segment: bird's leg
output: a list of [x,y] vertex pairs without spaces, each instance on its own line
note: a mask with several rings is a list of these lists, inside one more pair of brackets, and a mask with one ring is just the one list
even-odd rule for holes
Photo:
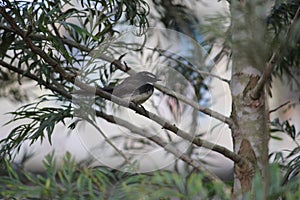
[[[146,110],[142,105],[132,101],[132,103],[134,103],[137,107],[141,107],[146,114],[147,111]],[[136,111],[136,113],[137,113],[137,112]]]
[[146,113],[146,109],[141,105],[139,106],[142,108],[145,113]]

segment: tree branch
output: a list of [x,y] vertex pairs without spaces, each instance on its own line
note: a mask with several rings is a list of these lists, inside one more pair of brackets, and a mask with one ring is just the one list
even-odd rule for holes
[[[85,90],[92,93],[94,92],[98,96],[104,98],[124,107],[129,107],[129,108],[161,125],[162,127],[191,142],[198,146],[201,146],[216,151],[229,158],[235,162],[239,163],[243,159],[236,154],[233,157],[234,153],[233,152],[219,145],[208,142],[199,138],[198,137],[195,141],[193,136],[186,132],[169,123],[161,117],[153,113],[151,113],[143,108],[138,106],[132,102],[128,102],[118,97],[111,98],[112,96],[110,93],[106,92],[100,88],[96,88],[95,92],[95,87],[88,85],[76,79],[75,75],[70,74],[63,69],[55,60],[51,58],[42,50],[34,45],[26,33],[21,30],[14,21],[11,16],[8,15],[3,8],[0,8],[0,12],[2,15],[9,23],[16,32],[21,36],[32,51],[36,53],[46,62],[55,69],[56,72],[60,74],[61,77],[77,86],[81,89]],[[184,96],[177,94],[179,95],[174,97],[186,102],[197,109],[215,118],[225,122],[230,125],[234,125],[231,120],[231,119],[220,114],[207,108],[203,108],[196,103],[189,100],[186,100]],[[122,67],[121,70],[128,70],[128,66],[120,65],[120,61],[115,61],[111,62],[118,67]],[[173,94],[168,90],[162,89],[170,95]]]
[[122,156],[125,161],[125,163],[129,163],[130,162],[126,155],[112,142],[100,128],[100,127],[95,124],[91,119],[85,118],[83,119],[85,120],[91,124],[102,136],[107,143],[119,154]]
[[[182,63],[185,67],[191,70],[192,70],[200,75],[206,76],[210,76],[218,79],[227,83],[228,85],[230,82],[230,80],[223,78],[222,77],[215,74],[213,74],[209,72],[203,71],[191,66],[188,64]],[[167,58],[171,59],[175,61],[177,61],[175,57],[174,59],[171,55],[168,55],[164,52],[168,52],[165,50],[163,50],[155,48],[154,49],[152,48],[147,48],[153,51],[156,51],[160,53],[161,54],[162,54]],[[190,63],[189,61],[185,59],[188,63]],[[182,58],[181,55],[180,58]]]
[[[180,94],[174,92],[169,89],[168,88],[158,84],[154,84],[155,88],[166,94],[175,98],[191,106],[195,109],[207,115],[226,123],[227,124],[231,127],[233,126],[233,122],[230,118],[223,115],[222,114],[208,108],[200,106],[198,103],[186,98],[186,97]],[[105,61],[113,64],[119,69],[127,73],[131,74],[133,73],[132,69],[127,66],[123,65],[120,60],[117,60],[101,54],[102,55],[97,55],[99,59],[101,59]],[[79,49],[83,51],[90,52],[92,52],[92,50],[71,40],[64,38],[60,39],[66,44]],[[30,37],[41,39],[48,39],[44,36],[40,35],[34,35]],[[1,28],[13,31],[12,29],[8,27],[2,26]],[[193,70],[197,70],[197,72],[201,74],[203,72],[196,69]],[[209,73],[208,73],[207,75],[213,75]],[[226,82],[228,81],[227,79]]]
[[[165,121],[163,118],[142,108],[131,102],[129,104],[129,108],[135,111],[139,114],[144,116],[154,121],[159,124],[164,128],[168,130],[198,146],[213,150],[234,161],[238,163],[247,162],[243,158],[226,148],[220,145],[211,143],[211,142],[199,138],[195,138],[190,134]],[[55,87],[52,85],[40,79],[34,75],[21,69],[15,67],[8,64],[1,60],[0,59],[0,64],[6,68],[29,78],[41,84],[47,88],[60,94],[66,98],[72,101],[72,96],[66,91],[60,88]],[[124,107],[128,107],[128,102],[122,99],[115,96],[113,99],[111,94],[101,90],[102,89],[96,88],[96,95],[112,101],[113,102]],[[92,94],[95,90],[94,87],[78,82],[80,88],[91,92]],[[95,111],[98,112],[100,111]]]
[[164,93],[177,99],[191,106],[195,109],[205,114],[221,121],[229,125],[229,127],[231,127],[233,126],[233,122],[231,118],[227,117],[224,115],[208,108],[201,106],[196,102],[193,101],[193,100],[186,98],[187,97],[183,95],[170,90],[168,88],[158,84],[154,84],[156,88]]
[[251,92],[251,94],[250,95],[253,100],[257,100],[261,96],[261,92],[262,92],[266,83],[270,80],[273,70],[275,66],[275,61],[276,55],[274,52],[271,58],[267,64],[262,75],[258,81],[256,85]]
[[209,170],[207,169],[195,160],[192,159],[187,155],[182,152],[176,148],[170,145],[160,137],[155,135],[153,135],[149,136],[145,131],[138,127],[132,124],[127,121],[112,115],[109,115],[101,111],[96,111],[96,115],[102,118],[111,123],[113,123],[124,127],[131,131],[131,132],[147,138],[156,144],[157,144],[165,149],[164,150],[172,154],[188,164],[198,170],[205,173],[211,181],[220,181],[219,178],[209,172]]
[[0,7],[0,13],[7,21],[15,31],[17,34],[21,36],[27,45],[31,48],[33,52],[37,54],[42,58],[51,66],[52,66],[55,71],[59,73],[62,77],[66,78],[66,80],[73,82],[74,82],[75,78],[75,75],[72,75],[68,73],[62,68],[60,66],[55,60],[50,57],[42,50],[34,45],[30,39],[27,33],[21,30],[12,17],[6,13],[4,8],[2,7]]
[[[181,152],[176,148],[172,146],[171,146],[161,138],[157,136],[153,136],[149,137],[145,131],[126,121],[122,119],[112,115],[109,115],[101,111],[95,111],[97,116],[102,118],[111,123],[113,123],[124,127],[128,129],[132,132],[140,135],[152,141],[162,147],[168,152],[172,154],[188,164],[198,170],[204,173],[211,181],[220,182],[219,178],[212,174],[198,162],[192,159],[185,154]],[[27,72],[27,73],[23,70],[15,67],[4,62],[5,61],[0,60],[0,65],[10,70],[23,75],[35,81],[49,89],[58,93],[66,98],[70,100],[72,100],[72,95],[71,95],[64,90],[62,90],[46,82],[41,80],[36,76],[33,74]],[[195,143],[199,145],[204,142],[202,140],[197,139],[196,138]]]
[[291,102],[289,101],[286,102],[275,108],[269,111],[269,113],[270,113],[274,112],[278,110],[286,105],[287,105]]
[[19,68],[13,66],[7,63],[2,60],[0,60],[0,65],[1,65],[11,71],[13,71],[23,76],[35,81],[39,84],[44,86],[46,88],[54,92],[56,92],[60,94],[66,98],[68,99],[72,99],[72,95],[71,95],[65,90],[61,88],[57,87],[56,87],[48,82],[42,80],[35,75],[28,72]]
[[[229,127],[235,126],[234,125],[234,123],[230,117],[227,117],[224,115],[208,108],[201,106],[196,102],[193,101],[193,100],[186,98],[187,97],[183,95],[175,92],[159,84],[155,83],[154,85],[156,89],[160,90],[160,91],[181,101],[191,106],[195,109],[205,114],[221,121],[222,122],[224,122],[229,125]],[[125,66],[118,60],[113,61],[113,63],[121,70],[128,73],[134,73],[132,69],[127,66]]]

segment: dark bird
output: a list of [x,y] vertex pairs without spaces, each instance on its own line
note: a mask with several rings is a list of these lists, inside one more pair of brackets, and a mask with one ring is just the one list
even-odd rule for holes
[[113,88],[104,88],[104,90],[116,96],[125,100],[131,101],[137,104],[141,104],[145,102],[146,100],[150,98],[153,93],[154,89],[153,83],[160,81],[155,75],[151,73],[146,71],[142,71],[132,75],[126,78],[118,85]]

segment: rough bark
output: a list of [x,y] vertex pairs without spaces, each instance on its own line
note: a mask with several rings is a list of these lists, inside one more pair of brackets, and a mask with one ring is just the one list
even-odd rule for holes
[[[242,198],[240,194],[251,190],[252,180],[257,169],[265,180],[265,187],[267,191],[268,179],[268,151],[269,130],[268,127],[268,109],[266,96],[264,90],[260,92],[258,97],[251,96],[251,92],[256,85],[263,73],[265,62],[264,53],[257,53],[261,50],[263,52],[263,46],[258,46],[262,40],[261,34],[259,28],[261,25],[258,17],[253,17],[251,12],[257,8],[250,8],[255,5],[251,1],[244,1],[232,1],[231,6],[232,23],[231,25],[233,50],[232,53],[232,77],[230,85],[232,96],[232,110],[231,117],[235,123],[232,128],[232,135],[234,147],[234,151],[249,161],[241,165],[235,164],[234,186],[233,191],[234,195],[237,199]],[[257,49],[248,49],[255,48],[255,45]]]
[[[268,159],[268,132],[267,127],[268,121],[265,95],[263,94],[256,100],[252,99],[250,95],[252,86],[257,82],[259,75],[255,74],[255,68],[244,67],[237,62],[233,62],[233,74],[231,83],[232,97],[232,112],[231,116],[235,123],[235,127],[232,128],[232,134],[234,146],[234,151],[249,161],[250,162],[239,166],[235,164],[234,191],[238,192],[242,189],[243,193],[251,189],[252,180],[256,168],[261,172],[263,177],[266,177],[264,169],[267,167]],[[244,70],[245,68],[250,71]]]

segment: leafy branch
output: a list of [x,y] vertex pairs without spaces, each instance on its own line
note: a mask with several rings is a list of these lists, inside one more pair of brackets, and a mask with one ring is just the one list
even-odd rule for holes
[[[22,37],[27,45],[38,55],[46,62],[63,78],[67,81],[74,84],[80,88],[89,91],[93,92],[94,88],[78,80],[75,81],[76,77],[76,74],[70,74],[63,69],[54,59],[49,57],[43,50],[34,45],[29,36],[23,31],[19,28],[12,17],[6,13],[4,8],[0,8],[0,12],[3,16],[8,22],[18,35]],[[235,155],[230,151],[223,147],[219,147],[219,145],[213,144],[207,141],[202,140],[198,137],[196,141],[189,133],[179,129],[174,125],[172,125],[159,116],[149,112],[134,104],[130,102],[129,108],[146,117],[151,119],[159,124],[164,128],[171,131],[181,137],[199,146],[202,146],[209,149],[217,149],[219,153],[221,153],[227,156],[231,156],[231,158],[238,162],[242,160],[239,156]],[[206,108],[203,108],[196,104],[194,102],[193,106],[202,111],[218,119],[224,120],[230,122],[228,118],[224,117],[217,113]],[[96,95],[106,99],[111,100],[111,95],[98,87],[96,90]],[[121,99],[116,97],[111,101],[125,107],[128,107],[128,103]],[[192,102],[187,101],[185,97],[179,95],[179,99],[190,103]],[[226,153],[221,152],[226,150]]]
[[214,185],[206,180],[204,175],[200,173],[193,173],[188,176],[165,171],[151,174],[132,174],[121,172],[114,172],[109,169],[102,167],[93,168],[87,167],[85,161],[80,165],[76,164],[75,160],[68,152],[63,158],[61,167],[57,170],[57,164],[53,153],[48,155],[43,162],[45,170],[44,174],[34,174],[21,169],[17,169],[7,160],[3,161],[2,171],[8,172],[2,175],[0,181],[0,197],[5,198],[56,199],[68,198],[77,199],[113,199],[117,200],[126,199],[139,199],[146,196],[153,199],[170,197],[182,197],[186,199],[202,197],[212,198],[217,196],[226,199],[230,199],[230,193],[223,193],[224,187],[229,188],[221,184]]
[[260,95],[262,90],[263,90],[265,85],[271,80],[272,73],[278,61],[282,59],[279,54],[282,54],[282,52],[286,47],[286,41],[289,41],[291,36],[291,32],[297,22],[298,19],[300,14],[300,7],[298,7],[298,8],[291,22],[291,23],[286,32],[285,41],[284,43],[281,43],[277,50],[274,52],[267,64],[264,70],[262,75],[258,81],[256,85],[253,89],[251,93],[251,97],[254,99],[258,99]]
[[64,106],[64,108],[46,107],[41,108],[37,108],[37,104],[29,104],[19,108],[17,111],[9,113],[16,116],[10,121],[5,124],[11,123],[18,120],[29,120],[28,124],[25,122],[11,130],[8,136],[0,141],[1,144],[3,145],[0,151],[1,158],[8,154],[12,158],[12,150],[16,149],[18,153],[20,149],[22,144],[27,140],[32,144],[39,139],[42,141],[46,132],[48,140],[51,145],[51,139],[52,133],[56,125],[61,122],[65,125],[65,120],[68,118],[73,118],[73,115],[71,113],[71,106]]
[[[134,110],[138,113],[151,119],[162,125],[166,129],[171,131],[184,139],[189,141],[198,146],[201,146],[212,150],[218,152],[231,159],[241,164],[246,161],[242,158],[226,148],[219,145],[208,142],[199,138],[195,138],[188,133],[183,131],[179,129],[174,125],[172,125],[167,122],[159,116],[149,112],[142,108],[130,102],[129,107]],[[150,138],[146,135],[143,134],[144,131],[125,121],[115,116],[108,115],[101,111],[95,111],[97,115],[108,121],[112,123],[116,123],[123,126],[127,128],[133,132],[141,135],[148,138],[164,148],[167,151],[173,154],[189,164],[195,167],[196,169],[203,170],[202,167],[193,160],[183,154],[179,151],[173,148],[166,145],[161,138],[151,137]],[[117,97],[111,98],[110,93],[107,98],[112,100],[112,101],[118,104],[126,107],[128,106],[128,102],[121,99]],[[73,98],[69,94],[58,90],[53,90],[59,92],[59,94],[64,96],[66,98]],[[24,135],[24,137],[27,135],[27,127],[20,126],[20,131],[23,131],[21,135]],[[8,141],[12,138],[7,138],[6,150],[10,150],[15,146],[9,146]],[[21,138],[18,138],[18,141],[22,141],[29,138]],[[96,89],[96,94],[103,92],[99,89]],[[216,177],[210,175],[212,180],[217,180]],[[39,118],[33,118],[37,120],[35,123],[36,125],[39,121]],[[47,85],[43,85],[46,87],[47,89]],[[18,112],[14,113],[18,115]],[[44,132],[40,132],[41,134]],[[52,131],[54,130],[50,129]]]
[[[162,125],[162,127],[166,129],[171,131],[184,139],[189,141],[198,146],[204,147],[220,153],[238,163],[242,164],[246,161],[238,155],[229,150],[228,149],[217,144],[214,144],[199,138],[195,138],[188,133],[182,130],[178,129],[175,125],[171,125],[159,116],[149,112],[142,108],[130,102],[129,108],[144,116],[153,120]],[[166,145],[160,138],[150,137],[152,138],[148,138],[153,141],[157,144],[163,147],[167,151],[173,154],[181,159],[185,162],[195,167],[196,169],[203,170],[202,167],[193,160],[183,154],[179,151]],[[123,126],[136,133],[141,134],[145,131],[139,129],[133,125],[115,116],[105,114],[103,111],[95,111],[97,115],[108,121],[112,123],[116,123]],[[104,92],[98,88],[96,90],[96,95],[102,96],[105,95],[104,98],[111,100],[119,105],[123,106],[128,107],[128,102],[121,99],[117,97],[111,98],[111,94]],[[46,82],[41,82],[45,87],[51,89],[61,95],[67,99],[72,100],[72,96],[64,91],[58,89],[52,85],[49,86]],[[34,80],[38,80],[38,78],[31,74],[25,73],[21,70],[13,67],[6,63],[5,67],[6,66],[10,67],[10,69],[23,74],[23,72],[25,76],[29,76]],[[94,92],[94,88],[87,85],[82,86],[88,91]],[[5,148],[7,151],[12,149],[15,146],[6,146],[11,143],[7,143]],[[210,175],[212,180],[217,180],[215,176]],[[27,130],[26,127],[21,127],[23,131]],[[26,136],[27,132],[23,133],[22,131],[22,135]],[[25,138],[19,138],[19,141],[21,141]],[[145,137],[147,135],[141,135]]]

